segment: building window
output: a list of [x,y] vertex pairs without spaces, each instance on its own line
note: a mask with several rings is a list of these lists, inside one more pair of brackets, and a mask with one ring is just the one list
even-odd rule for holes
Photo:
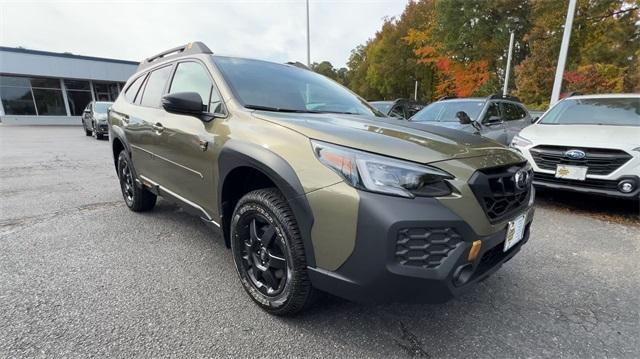
[[2,104],[6,115],[36,115],[36,111],[33,96],[31,89],[30,83],[28,78],[5,76],[0,76],[0,97],[2,100]]
[[31,79],[32,90],[38,115],[43,116],[43,115],[50,116],[65,116],[67,115],[62,92],[60,85],[60,81],[57,79],[43,79],[40,78],[36,79]]
[[64,80],[70,112],[72,116],[81,116],[83,112],[86,107],[92,100],[91,89],[89,81],[73,80]]
[[116,100],[119,94],[120,90],[119,84],[116,82],[94,82],[93,83],[95,99],[97,101],[105,101],[112,102]]
[[63,99],[62,90],[58,79],[42,78],[35,78],[8,76],[0,76],[0,95],[6,115],[66,115],[66,111]]

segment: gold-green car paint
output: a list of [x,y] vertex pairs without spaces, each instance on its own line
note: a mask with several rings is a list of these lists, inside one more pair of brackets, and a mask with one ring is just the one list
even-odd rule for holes
[[[209,72],[224,102],[225,115],[206,122],[194,116],[172,114],[157,108],[148,108],[130,103],[120,97],[111,113],[109,121],[114,133],[126,138],[137,174],[147,186],[159,185],[203,210],[202,216],[220,224],[222,214],[216,189],[220,185],[218,159],[228,141],[237,141],[256,145],[286,161],[294,171],[302,187],[314,218],[311,234],[316,267],[334,271],[345,262],[355,247],[359,199],[358,190],[344,183],[341,177],[318,161],[312,150],[310,140],[313,139],[422,164],[430,164],[451,174],[456,178],[449,182],[457,191],[438,200],[468,223],[478,235],[493,233],[505,227],[506,223],[490,224],[467,182],[476,169],[523,162],[521,156],[490,140],[481,140],[465,143],[454,137],[422,131],[386,121],[352,115],[279,113],[245,109],[233,96],[209,55],[194,55],[174,61],[194,60],[204,65]],[[164,124],[162,132],[133,115],[127,118],[122,113],[142,114]]]

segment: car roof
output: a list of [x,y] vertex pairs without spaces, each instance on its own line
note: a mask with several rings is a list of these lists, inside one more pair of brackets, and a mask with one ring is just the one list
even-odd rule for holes
[[582,95],[578,95],[565,98],[564,100],[573,99],[590,99],[611,98],[640,98],[640,94],[634,93],[622,93],[618,94],[602,94]]
[[391,104],[395,102],[396,101],[370,101],[370,103],[375,104]]
[[96,101],[93,103],[99,104],[97,103],[104,104],[113,104],[113,102],[109,101]]

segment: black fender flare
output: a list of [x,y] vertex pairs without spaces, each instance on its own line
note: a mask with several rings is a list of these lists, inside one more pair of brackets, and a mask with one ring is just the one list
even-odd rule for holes
[[[223,232],[227,230],[233,208],[226,208],[222,200],[222,191],[227,175],[237,168],[244,167],[249,167],[261,172],[269,178],[283,194],[295,216],[305,248],[306,261],[308,266],[315,267],[315,259],[311,237],[311,231],[314,221],[312,212],[297,174],[285,159],[268,149],[261,146],[232,139],[226,142],[219,155],[218,160],[219,180],[217,186],[218,207],[221,219]],[[229,245],[229,233],[224,233],[225,243]]]

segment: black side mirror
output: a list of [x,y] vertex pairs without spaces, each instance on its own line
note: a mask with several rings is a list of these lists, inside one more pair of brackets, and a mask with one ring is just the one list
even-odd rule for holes
[[536,123],[539,119],[541,117],[537,116],[534,118],[532,118],[531,123]]
[[456,118],[459,120],[460,124],[466,125],[467,124],[471,124],[472,122],[470,118],[467,113],[463,111],[460,111],[456,113]]
[[201,96],[196,92],[180,92],[178,93],[168,94],[162,97],[162,107],[168,112],[180,114],[193,115],[198,116],[202,114],[204,110],[204,107]]

